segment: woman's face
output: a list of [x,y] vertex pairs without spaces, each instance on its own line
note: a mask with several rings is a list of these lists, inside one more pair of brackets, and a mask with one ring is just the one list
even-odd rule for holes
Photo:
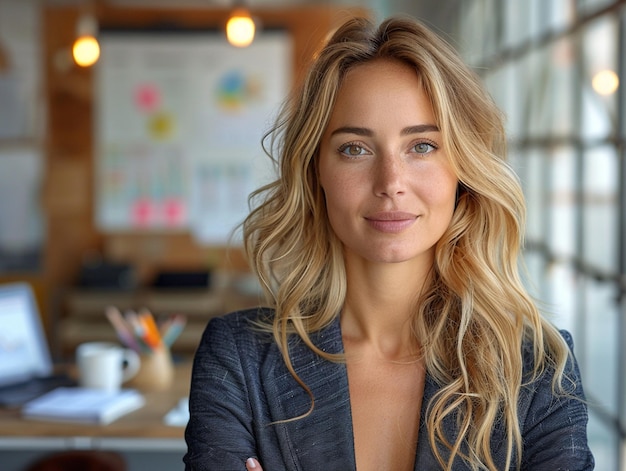
[[457,182],[442,145],[442,137],[436,125],[432,108],[415,71],[406,65],[396,61],[376,60],[356,67],[348,72],[340,89],[334,109],[320,145],[319,166],[320,182],[325,194],[328,215],[332,228],[343,244],[347,260],[354,256],[372,262],[398,263],[409,262],[431,265],[434,257],[434,246],[448,227],[454,210]]

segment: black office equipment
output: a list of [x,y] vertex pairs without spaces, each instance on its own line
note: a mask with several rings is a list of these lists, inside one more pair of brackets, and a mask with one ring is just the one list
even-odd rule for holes
[[75,385],[75,381],[64,374],[54,374],[50,351],[45,337],[37,304],[31,288],[27,283],[11,283],[0,285],[0,407],[14,407],[19,406],[34,398],[59,386]]

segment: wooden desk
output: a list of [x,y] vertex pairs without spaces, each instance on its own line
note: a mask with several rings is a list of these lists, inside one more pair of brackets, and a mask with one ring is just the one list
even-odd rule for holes
[[83,449],[105,449],[138,451],[147,450],[165,450],[183,451],[187,449],[184,440],[184,427],[176,427],[165,425],[163,419],[166,413],[177,405],[182,397],[188,396],[191,370],[191,362],[176,365],[174,382],[170,390],[162,392],[143,392],[147,403],[140,409],[124,416],[109,425],[74,424],[59,422],[28,420],[22,419],[19,410],[0,410],[0,450]]

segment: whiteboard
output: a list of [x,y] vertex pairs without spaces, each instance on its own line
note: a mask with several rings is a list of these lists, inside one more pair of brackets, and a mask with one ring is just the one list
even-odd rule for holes
[[95,134],[96,150],[95,215],[97,227],[105,233],[135,231],[191,231],[200,243],[215,245],[230,242],[233,230],[248,213],[247,197],[251,192],[274,177],[271,162],[261,147],[262,136],[270,128],[291,84],[292,58],[292,40],[286,31],[271,31],[258,35],[251,46],[242,49],[231,46],[221,34],[196,32],[174,33],[103,32],[100,36],[101,56],[95,68]]

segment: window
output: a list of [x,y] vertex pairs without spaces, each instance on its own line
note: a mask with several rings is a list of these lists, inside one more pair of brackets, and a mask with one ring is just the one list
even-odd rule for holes
[[[597,0],[561,0],[520,2],[516,0],[468,1],[459,10],[459,32],[480,29],[464,46],[463,54],[483,77],[494,98],[506,114],[510,161],[519,174],[527,198],[528,218],[525,255],[526,279],[530,292],[540,300],[541,307],[555,324],[572,332],[590,406],[590,442],[596,458],[596,468],[603,470],[626,469],[626,340],[626,288],[626,162],[626,93],[617,83],[626,84],[626,77],[620,75],[619,57],[626,57],[626,46],[619,43],[620,31],[626,23],[626,8],[621,1]],[[494,14],[477,17],[488,6]]]

